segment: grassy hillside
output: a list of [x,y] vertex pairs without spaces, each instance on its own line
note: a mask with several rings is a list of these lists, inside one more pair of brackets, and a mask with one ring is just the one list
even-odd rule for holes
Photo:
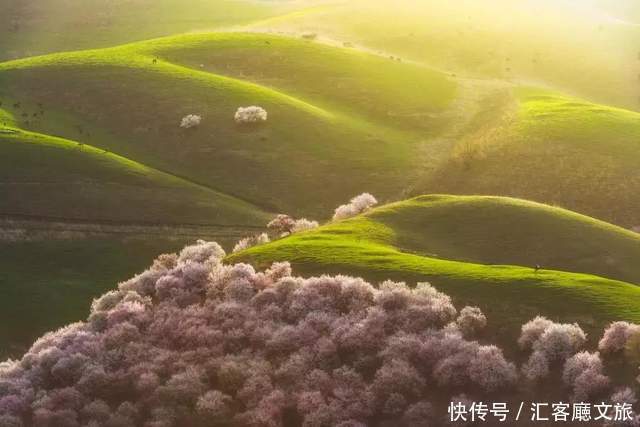
[[[404,172],[417,166],[413,154],[426,136],[436,133],[435,124],[425,131],[425,120],[416,120],[412,115],[437,115],[452,100],[455,86],[438,73],[420,71],[413,66],[350,50],[340,50],[281,37],[244,35],[214,37],[185,36],[109,49],[50,55],[0,64],[0,94],[12,106],[20,102],[20,108],[12,110],[22,126],[39,132],[77,139],[230,195],[244,198],[268,210],[282,210],[303,214],[325,212],[352,195],[364,191],[373,191],[383,198],[396,198],[412,178]],[[290,78],[288,83],[276,87],[253,80],[238,69],[225,76],[168,62],[188,61],[193,48],[214,51],[219,44],[230,49],[258,43],[266,50],[275,49],[301,56],[318,65],[318,77],[333,66],[333,72],[322,80]],[[269,114],[269,122],[256,126],[239,126],[232,120],[237,107],[255,104],[265,107]],[[378,69],[360,85],[354,84],[339,97],[318,94],[320,88],[335,87],[347,81],[360,81],[371,67]],[[419,96],[410,91],[398,90],[391,80],[398,73],[425,90],[432,88],[430,96]],[[178,126],[182,117],[191,113],[203,115],[203,124],[196,129],[182,129]],[[276,71],[284,76],[294,76],[300,65],[295,63]],[[377,120],[393,113],[407,116],[405,120]],[[383,100],[398,98],[389,113]],[[277,56],[263,55],[267,63],[277,61]],[[41,104],[45,113],[32,118]],[[401,102],[408,104],[403,111],[398,110]]]
[[455,95],[456,83],[442,73],[410,63],[406,64],[384,56],[373,55],[356,49],[345,49],[296,37],[285,37],[263,34],[220,33],[181,36],[156,40],[140,45],[140,52],[160,57],[172,62],[230,77],[246,80],[299,96],[332,111],[340,111],[372,121],[414,132],[420,132],[423,136],[432,135],[445,124],[438,114],[450,104]]
[[[148,266],[149,260],[161,253],[174,251],[199,237],[206,237],[230,245],[240,237],[265,224],[270,216],[251,204],[87,144],[19,129],[13,114],[0,108],[0,269],[3,273],[0,279],[0,358],[19,356],[33,340],[45,332],[82,318],[92,299]],[[184,224],[192,224],[192,230],[185,235]],[[30,115],[22,121],[35,119]],[[216,225],[213,230],[204,225]]]
[[184,32],[210,30],[217,28],[239,25],[287,12],[302,6],[300,1],[289,2],[250,0],[191,0],[187,3],[176,0],[138,0],[134,1],[118,0],[105,1],[97,0],[72,1],[66,0],[40,0],[36,1],[4,0],[0,17],[0,61],[52,52],[112,46],[117,44]]
[[[397,200],[407,194],[444,193],[512,196],[557,205],[627,227],[640,226],[640,196],[634,196],[640,178],[633,159],[639,158],[640,113],[593,103],[552,92],[495,82],[453,78],[425,67],[354,49],[338,47],[294,37],[249,33],[180,35],[107,49],[58,54],[0,63],[0,99],[23,128],[83,142],[260,206],[264,210],[320,217],[353,194],[369,190],[383,200]],[[258,126],[238,126],[232,119],[237,107],[256,104],[266,107],[270,120]],[[204,123],[197,129],[181,129],[178,125],[184,114],[202,114]]]
[[[175,250],[198,237],[221,241],[229,249],[238,238],[253,233],[277,211],[321,220],[342,202],[366,190],[385,203],[420,194],[456,194],[419,197],[378,207],[364,215],[284,238],[228,257],[229,262],[247,261],[262,267],[274,261],[291,261],[298,275],[338,273],[362,276],[373,282],[385,280],[428,281],[454,298],[457,305],[479,305],[488,316],[490,332],[511,346],[521,324],[540,313],[559,321],[578,322],[595,338],[605,324],[618,319],[640,322],[640,234],[619,227],[640,227],[640,125],[638,49],[640,9],[632,1],[510,0],[284,0],[132,0],[7,0],[0,8],[0,356],[18,356],[37,335],[84,317],[90,300],[146,267],[155,255]],[[260,105],[268,111],[268,122],[241,126],[233,120],[238,106]],[[202,124],[192,129],[180,128],[180,120],[188,114],[202,115]]]
[[168,174],[158,171],[104,150],[72,141],[26,131],[12,127],[0,127],[0,214],[48,218],[63,218],[70,220],[148,223],[169,223],[249,225],[262,225],[268,216],[252,205]]
[[[410,281],[429,281],[439,289],[453,296],[458,302],[478,305],[489,314],[493,327],[505,333],[511,339],[518,331],[519,325],[538,313],[566,321],[579,321],[589,330],[596,330],[613,319],[640,320],[640,311],[635,303],[640,296],[639,286],[593,275],[546,269],[537,272],[529,265],[480,265],[485,257],[492,256],[505,262],[533,260],[534,255],[549,252],[557,254],[553,262],[573,268],[582,261],[580,256],[568,261],[562,249],[570,249],[575,245],[552,240],[552,234],[562,227],[564,236],[575,236],[584,231],[590,235],[582,237],[604,240],[610,247],[580,249],[582,255],[606,256],[609,250],[615,253],[628,246],[638,251],[639,238],[618,228],[567,212],[509,200],[489,199],[462,199],[447,197],[425,197],[385,206],[353,219],[327,225],[317,230],[298,234],[233,255],[228,261],[248,261],[261,266],[278,260],[290,260],[298,274],[340,273],[364,276],[371,280],[383,280],[387,278]],[[527,210],[527,216],[540,218],[528,227],[532,235],[523,240],[517,254],[510,252],[515,246],[505,235],[492,237],[488,231],[485,236],[493,239],[493,254],[481,254],[489,243],[483,241],[482,233],[471,234],[462,222],[470,214],[467,209],[477,203],[491,207],[498,222],[503,216],[514,234],[521,236],[526,232],[518,229],[517,217]],[[450,225],[457,224],[462,228],[451,232],[453,242],[465,241],[458,253],[444,242],[444,232],[433,233],[434,228],[419,229],[425,218],[433,218],[441,208],[450,211],[444,221]],[[450,259],[427,255],[435,249],[445,253]],[[633,260],[627,259],[626,269],[635,275]],[[541,245],[540,233],[549,233],[544,238],[546,243]],[[416,228],[410,238],[407,226]],[[462,262],[455,259],[465,259],[477,262]]]
[[255,29],[297,33],[310,32],[342,42],[346,42],[429,64],[459,75],[539,84],[600,102],[635,109],[639,109],[638,50],[637,41],[640,37],[640,27],[637,22],[638,7],[627,2],[552,0],[529,1],[493,0],[488,1],[464,0],[443,1],[435,0],[344,0],[327,2],[323,7],[314,7],[274,17],[251,25]]
[[485,196],[423,196],[411,200],[388,205],[370,213],[367,217],[390,227],[394,232],[394,245],[403,252],[418,254],[435,258],[485,264],[519,265],[529,267],[539,265],[547,269],[586,273],[633,283],[640,284],[640,267],[636,262],[640,255],[640,235],[604,222],[566,210],[536,203],[515,199]]
[[418,185],[416,192],[437,191],[460,194],[495,194],[524,198],[561,206],[627,227],[634,227],[640,224],[640,197],[634,189],[640,185],[640,173],[637,167],[637,160],[640,156],[640,113],[599,105],[541,90],[529,89],[517,89],[514,95],[516,104],[507,108],[496,119],[488,120],[481,116],[482,125],[468,131],[452,150],[451,158],[442,164],[439,171],[427,178],[424,185]]

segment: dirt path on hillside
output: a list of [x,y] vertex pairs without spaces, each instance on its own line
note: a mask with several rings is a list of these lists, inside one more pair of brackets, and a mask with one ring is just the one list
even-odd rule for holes
[[145,224],[83,221],[79,220],[65,220],[57,218],[33,217],[0,216],[0,242],[31,242],[47,240],[79,240],[89,238],[115,238],[123,240],[160,238],[170,240],[189,240],[206,239],[210,240],[223,239],[239,239],[262,231],[262,227],[255,227],[228,225],[163,224]]
[[[438,136],[422,141],[418,154],[418,158],[412,185],[404,191],[403,197],[409,197],[422,194],[431,177],[442,168],[445,163],[451,160],[454,149],[463,139],[488,123],[500,120],[514,100],[511,92],[513,85],[507,82],[496,80],[484,80],[460,78],[457,96],[448,109],[440,115],[440,119],[449,123],[447,129]],[[495,107],[487,112],[488,104]]]

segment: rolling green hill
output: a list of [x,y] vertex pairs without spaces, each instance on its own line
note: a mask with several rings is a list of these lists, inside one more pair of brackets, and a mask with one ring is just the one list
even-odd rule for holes
[[514,106],[509,106],[494,119],[486,120],[487,112],[480,115],[481,125],[469,130],[456,144],[449,159],[440,165],[440,169],[417,186],[416,194],[427,192],[442,192],[460,194],[491,194],[511,196],[557,205],[630,228],[640,225],[640,197],[634,189],[640,185],[640,172],[637,167],[637,160],[640,156],[640,113],[596,104],[546,91],[522,88],[514,91]]
[[[22,127],[43,133],[75,139],[228,194],[248,200],[266,210],[283,210],[296,214],[327,212],[349,196],[364,191],[373,191],[383,198],[396,198],[413,177],[405,171],[418,168],[413,155],[428,136],[436,135],[445,118],[414,119],[412,115],[438,116],[453,99],[455,85],[440,74],[360,52],[329,47],[281,37],[239,34],[228,36],[184,36],[108,49],[58,54],[0,63],[0,95],[9,106],[21,105],[12,111]],[[232,69],[225,75],[177,64],[193,60],[193,52],[215,51],[218,45],[231,50],[258,44],[265,50],[300,54],[319,67],[315,72],[320,76],[333,65],[333,74],[320,80],[295,77],[277,87],[244,76],[241,69]],[[256,126],[240,126],[233,121],[237,107],[255,104],[265,107],[269,114],[269,122]],[[391,80],[398,74],[424,89],[426,96],[397,88]],[[181,117],[192,113],[202,115],[204,123],[196,129],[180,129]],[[277,69],[280,75],[294,75],[299,64]],[[265,63],[275,63],[279,54],[262,56]],[[406,115],[404,119],[379,120],[389,114]],[[364,82],[339,89],[339,85],[360,80]],[[319,89],[337,87],[321,97]],[[365,79],[368,69],[378,70]],[[45,112],[33,119],[39,107]],[[393,105],[382,101],[389,99],[397,99]]]
[[273,1],[249,0],[195,0],[185,4],[176,0],[99,1],[91,0],[73,4],[67,0],[42,0],[36,1],[6,0],[0,20],[0,61],[60,51],[106,47],[123,43],[188,32],[236,29],[254,29],[295,33],[316,33],[320,36],[440,67],[453,73],[510,80],[543,82],[561,90],[628,108],[638,108],[637,47],[635,42],[640,34],[638,5],[631,1],[586,0],[578,3],[569,0],[528,2],[458,0],[447,2],[432,0],[359,0],[355,1],[317,0]]
[[11,216],[89,221],[105,221],[130,223],[173,224],[217,224],[258,226],[263,224],[268,216],[252,205],[182,179],[153,169],[104,150],[76,142],[5,126],[0,128],[0,215]]
[[355,49],[345,49],[321,43],[316,43],[297,37],[286,37],[255,33],[220,33],[181,36],[161,39],[139,44],[139,51],[148,55],[158,56],[171,62],[234,78],[238,78],[299,96],[330,111],[338,111],[354,116],[360,116],[372,122],[413,132],[419,132],[422,136],[433,135],[446,124],[439,113],[450,104],[455,95],[456,83],[444,74],[422,66],[397,61],[390,58],[371,54]]
[[[489,329],[508,349],[522,324],[539,313],[565,322],[578,322],[595,338],[605,324],[618,319],[640,322],[640,235],[624,228],[640,227],[640,115],[638,111],[638,7],[630,0],[541,1],[411,0],[197,0],[185,3],[174,0],[37,0],[7,0],[0,10],[0,117],[0,358],[19,355],[32,340],[46,331],[82,318],[91,299],[146,267],[160,253],[174,251],[199,237],[222,242],[227,249],[279,212],[321,220],[352,195],[367,191],[386,203],[421,194],[456,194],[424,196],[382,206],[358,217],[287,237],[228,257],[229,262],[246,261],[263,267],[274,261],[291,261],[298,275],[338,273],[362,276],[369,280],[429,281],[461,304],[479,305],[490,319]],[[260,105],[268,111],[267,122],[243,127],[233,120],[238,106]],[[189,113],[202,116],[201,126],[183,129],[179,121]]]
[[[138,257],[126,257],[127,240],[100,233],[75,239],[3,242],[5,283],[0,287],[8,316],[16,316],[16,306],[31,312],[41,310],[48,300],[64,297],[70,305],[47,311],[47,322],[29,321],[18,331],[0,330],[0,339],[21,345],[42,332],[78,317],[89,298],[145,266],[147,257],[176,248],[191,238],[158,239],[159,228],[144,236],[121,225],[203,224],[251,228],[266,223],[268,211],[322,218],[352,195],[367,191],[384,200],[398,200],[406,194],[439,193],[505,195],[561,206],[627,227],[640,225],[640,198],[634,190],[640,183],[636,162],[640,153],[640,113],[596,104],[548,90],[531,89],[503,81],[460,78],[411,61],[296,36],[250,33],[183,34],[110,48],[51,54],[0,63],[0,215],[26,218],[115,224],[112,233],[137,238]],[[638,296],[640,241],[635,233],[574,213],[534,203],[491,197],[427,196],[385,206],[360,217],[287,238],[229,257],[264,264],[276,260],[291,260],[299,274],[346,273],[375,279],[428,280],[463,303],[479,304],[494,322],[493,327],[512,338],[517,325],[540,313],[595,329],[614,319],[640,320],[635,300]],[[260,105],[269,112],[268,122],[243,127],[232,120],[238,106]],[[108,266],[88,262],[86,271],[69,266],[86,252],[111,262]],[[181,129],[180,120],[189,113],[203,116],[200,127]],[[57,258],[57,264],[32,268],[32,256]],[[30,302],[21,297],[23,291],[38,296]],[[329,10],[323,6],[297,15]],[[95,276],[95,287],[86,285]]]
[[528,1],[494,0],[481,2],[474,0],[340,0],[327,2],[321,7],[314,6],[250,24],[250,28],[265,31],[281,31],[298,34],[312,32],[319,36],[424,63],[464,76],[504,80],[550,87],[560,92],[572,93],[594,101],[639,110],[640,82],[638,78],[638,40],[640,36],[640,25],[632,18],[638,16],[638,7],[623,1],[594,1],[550,0]]
[[310,2],[290,1],[232,0],[191,0],[187,3],[177,0],[109,0],[86,0],[79,2],[64,0],[40,0],[36,1],[4,0],[0,17],[0,61],[54,52],[112,46],[118,44],[190,31],[202,31],[229,27],[244,24],[289,12]]
[[[597,330],[613,319],[640,320],[640,312],[637,303],[640,293],[640,286],[571,270],[589,265],[592,272],[638,278],[635,255],[640,249],[640,236],[611,225],[563,210],[510,199],[442,196],[426,196],[381,207],[353,219],[330,224],[313,231],[301,233],[230,256],[229,261],[246,261],[262,266],[274,261],[289,260],[298,274],[339,273],[363,276],[375,282],[389,278],[411,282],[428,280],[439,289],[453,296],[459,304],[476,304],[488,313],[494,328],[501,330],[511,338],[518,333],[520,325],[536,314],[571,322],[579,321],[587,330]],[[544,269],[536,272],[532,265],[541,257],[553,267],[570,271]],[[620,254],[618,268],[597,262]],[[492,261],[497,265],[481,264]],[[574,251],[569,258],[566,251]],[[596,261],[588,263],[590,257]]]
[[[0,224],[2,270],[0,324],[22,326],[0,329],[0,357],[20,354],[28,342],[44,332],[82,317],[91,298],[145,267],[154,255],[174,250],[200,236],[228,244],[267,222],[264,211],[327,212],[352,194],[375,188],[376,194],[395,198],[411,179],[405,172],[412,169],[412,153],[422,142],[423,132],[433,136],[441,130],[431,129],[443,121],[432,117],[414,120],[412,113],[442,114],[454,96],[456,85],[442,75],[377,56],[284,37],[239,34],[182,36],[108,49],[49,55],[0,64],[0,215],[34,220],[25,225]],[[248,56],[263,55],[264,66],[276,68],[278,57],[256,50],[258,44],[292,55],[298,50],[308,62],[324,57],[324,73],[332,63],[337,71],[321,81],[310,79],[308,88],[301,78],[286,80],[287,86],[261,80],[259,75],[243,76],[249,69],[217,70],[221,63],[212,60],[205,69],[190,61],[207,52],[254,45]],[[256,104],[266,107],[270,120],[261,126],[241,127],[232,120],[237,107]],[[428,97],[395,88],[389,77],[398,72],[425,89],[434,88]],[[384,100],[396,96],[409,107],[392,111],[407,118],[386,122]],[[228,227],[222,230],[193,230],[189,236],[172,236],[182,224],[217,224]],[[180,129],[180,119],[190,113],[203,115],[202,125],[195,129]],[[302,62],[278,68],[277,73],[289,76]],[[342,93],[342,98],[322,95],[323,86],[335,87],[333,95]],[[365,79],[350,92],[336,86]],[[367,68],[380,69],[376,75],[367,77]],[[39,318],[23,314],[35,312],[44,313]],[[53,220],[65,222],[53,229]]]
[[540,265],[546,269],[585,273],[640,284],[640,267],[636,261],[640,256],[640,234],[566,210],[541,204],[515,199],[486,196],[423,196],[406,201],[388,205],[371,213],[368,217],[391,228],[395,235],[394,245],[402,251],[436,258],[485,264],[519,265],[530,267]]
[[[432,193],[504,195],[556,205],[630,228],[640,225],[640,198],[633,190],[640,182],[640,175],[634,161],[639,155],[640,113],[592,103],[546,90],[533,89],[496,82],[451,78],[430,68],[350,48],[342,48],[297,37],[250,33],[216,33],[175,36],[106,49],[57,54],[0,63],[0,99],[24,129],[82,142],[257,205],[264,210],[319,217],[352,195],[368,190],[384,200],[396,200],[406,195]],[[232,117],[238,106],[261,104],[269,113],[269,121],[257,126],[237,126]],[[183,116],[193,113],[203,115],[203,124],[195,129],[182,129],[177,125]]]
[[151,168],[108,151],[82,143],[18,128],[13,114],[0,108],[0,269],[3,273],[0,279],[0,358],[20,355],[34,339],[46,332],[83,317],[92,299],[146,267],[151,259],[162,253],[174,251],[200,237],[219,241],[228,247],[239,238],[264,225],[270,216],[255,206],[176,176]]

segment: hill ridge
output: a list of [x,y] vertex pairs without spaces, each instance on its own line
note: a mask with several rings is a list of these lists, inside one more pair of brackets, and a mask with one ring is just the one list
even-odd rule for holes
[[[297,234],[227,256],[229,262],[248,262],[261,268],[277,261],[290,261],[296,273],[301,275],[334,274],[361,275],[373,282],[393,279],[411,282],[428,281],[441,290],[467,304],[478,305],[484,310],[502,312],[501,316],[517,317],[515,324],[538,314],[573,322],[578,319],[588,325],[603,326],[614,319],[640,321],[640,312],[635,301],[640,297],[640,286],[627,281],[581,271],[562,270],[546,266],[539,269],[532,263],[528,265],[503,263],[487,264],[436,257],[404,250],[397,245],[403,231],[388,217],[400,207],[409,209],[424,202],[425,197],[417,197],[404,202],[391,203],[371,210],[357,217],[324,225],[318,229]],[[624,239],[631,240],[636,251],[640,250],[640,236],[611,224],[606,230],[618,230]],[[528,207],[545,205],[514,200]],[[428,196],[431,201],[449,197],[459,196]],[[589,224],[602,224],[600,220],[590,219]],[[484,197],[488,200],[500,200],[505,198]],[[559,208],[549,207],[553,211],[566,211]],[[413,229],[414,234],[420,235],[420,229]],[[610,249],[604,246],[601,251],[605,253]],[[576,213],[581,218],[590,218]]]

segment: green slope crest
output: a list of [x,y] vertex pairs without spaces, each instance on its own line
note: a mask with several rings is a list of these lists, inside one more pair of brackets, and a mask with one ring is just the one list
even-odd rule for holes
[[0,129],[0,214],[8,216],[89,221],[101,221],[148,224],[210,224],[255,226],[263,223],[268,217],[264,212],[248,203],[193,183],[181,178],[159,171],[105,150],[77,142],[23,130],[13,127],[5,126]]
[[[462,302],[477,305],[488,312],[495,323],[516,333],[509,325],[519,325],[539,313],[557,319],[584,323],[586,328],[596,330],[613,319],[640,320],[640,313],[637,304],[640,288],[631,282],[640,283],[640,272],[635,261],[640,250],[640,235],[594,219],[558,208],[507,198],[471,196],[466,197],[438,195],[420,197],[383,206],[355,218],[329,224],[315,230],[298,234],[229,256],[229,262],[246,261],[263,266],[275,261],[289,260],[299,274],[341,273],[362,276],[375,282],[391,278],[410,282],[427,281]],[[536,262],[542,264],[542,269],[535,271]]]

